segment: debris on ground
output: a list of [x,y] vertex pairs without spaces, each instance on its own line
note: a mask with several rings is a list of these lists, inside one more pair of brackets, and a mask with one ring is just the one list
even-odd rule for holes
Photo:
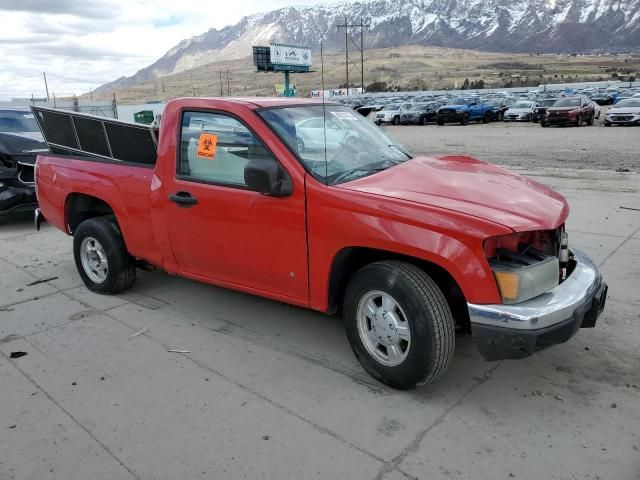
[[146,327],[139,330],[130,336],[129,335],[129,340],[130,340],[144,334],[144,333],[148,332],[148,327],[147,329]]
[[610,407],[613,408],[617,408],[617,404],[614,402],[615,403],[611,403]]
[[555,397],[554,398],[559,401],[564,402],[564,401],[563,397],[559,396],[560,395],[555,395]]
[[35,281],[28,284],[26,285],[29,286],[34,286],[40,284],[49,282],[55,280],[56,280],[60,277],[55,276],[57,277],[52,277]]
[[630,169],[624,167],[620,167],[615,170],[617,172],[623,173],[630,172]]
[[640,211],[640,208],[636,208],[623,206],[620,206],[621,209],[627,210]]
[[10,352],[10,358],[12,359],[16,359],[27,355],[27,352],[20,351]]
[[175,353],[191,353],[191,352],[187,350],[169,349],[168,352]]

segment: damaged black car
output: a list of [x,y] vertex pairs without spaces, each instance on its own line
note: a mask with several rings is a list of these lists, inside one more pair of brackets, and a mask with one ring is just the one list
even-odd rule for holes
[[34,180],[34,167],[37,155],[48,152],[47,146],[43,139],[33,114],[27,108],[0,108],[0,216],[26,211],[32,211],[37,205]]

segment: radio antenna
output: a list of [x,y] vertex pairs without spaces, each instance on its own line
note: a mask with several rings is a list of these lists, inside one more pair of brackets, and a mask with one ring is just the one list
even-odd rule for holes
[[327,153],[327,146],[326,123],[326,115],[325,92],[324,69],[323,44],[322,41],[320,45],[321,67],[321,90],[323,113],[323,124],[324,146],[324,154],[325,176],[325,184],[328,185],[328,176]]

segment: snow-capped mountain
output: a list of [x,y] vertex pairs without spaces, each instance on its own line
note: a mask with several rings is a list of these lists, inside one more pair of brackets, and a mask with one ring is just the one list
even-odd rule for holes
[[241,58],[250,55],[252,45],[267,45],[272,41],[305,45],[317,50],[322,42],[328,52],[344,49],[344,32],[336,28],[347,18],[352,24],[363,19],[371,24],[365,34],[365,48],[380,48],[411,44],[427,45],[504,52],[586,52],[596,50],[624,50],[640,48],[640,0],[369,0],[305,7],[290,7],[245,17],[238,23],[220,30],[212,29],[201,35],[182,41],[156,62],[130,77],[105,85],[101,89],[128,85],[187,70],[211,62]]

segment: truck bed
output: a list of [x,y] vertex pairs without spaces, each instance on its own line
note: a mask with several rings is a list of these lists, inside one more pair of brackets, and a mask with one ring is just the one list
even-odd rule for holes
[[[151,184],[154,174],[153,165],[126,163],[88,157],[81,157],[49,155],[40,155],[37,160],[38,192],[38,199],[41,212],[49,223],[70,234],[69,204],[84,195],[100,199],[111,206],[115,213],[129,252],[133,255],[155,264],[160,262],[159,258],[147,258],[151,255],[158,255],[159,249],[155,247],[155,239],[150,210],[151,196]],[[74,209],[75,214],[80,208],[76,202]]]

